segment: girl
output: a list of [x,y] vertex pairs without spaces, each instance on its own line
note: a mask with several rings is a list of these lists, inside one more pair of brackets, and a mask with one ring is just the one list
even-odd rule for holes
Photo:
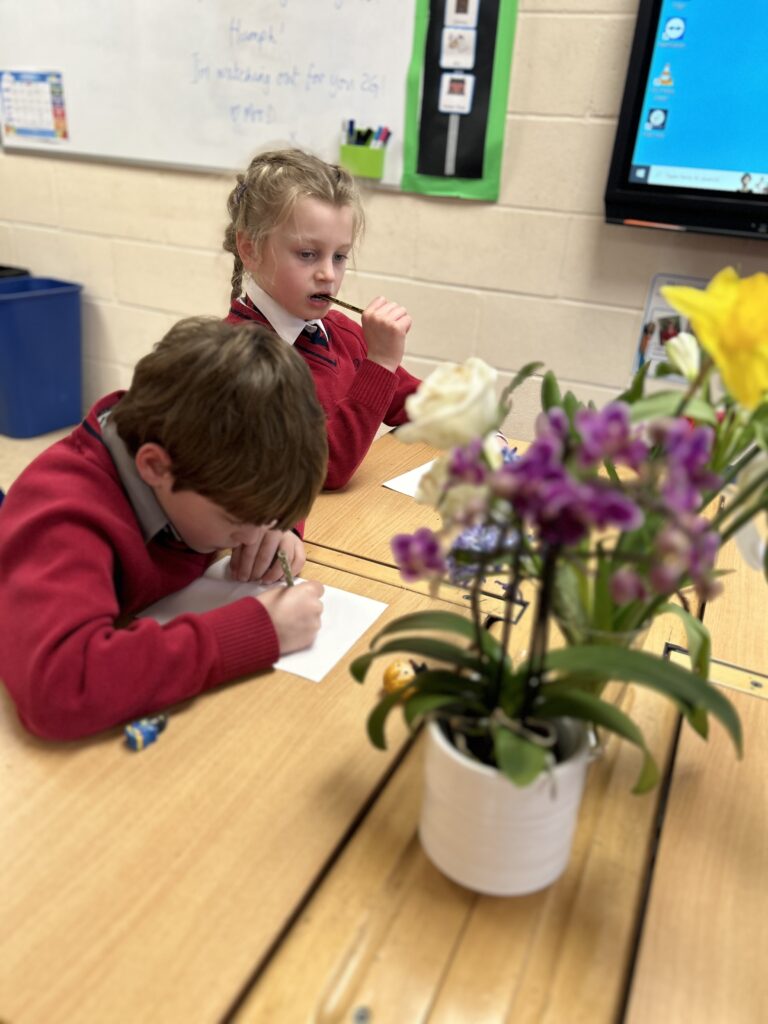
[[363,230],[363,211],[354,178],[345,170],[297,149],[266,152],[254,158],[244,174],[240,174],[227,202],[230,218],[223,247],[235,257],[229,323],[252,320],[269,326],[304,357],[312,372],[318,396],[327,416],[329,458],[325,489],[344,488],[364,457],[382,422],[394,427],[406,421],[404,401],[421,383],[401,367],[406,336],[412,321],[405,308],[380,296],[374,299],[362,313],[362,327],[332,307],[330,298],[338,293],[352,248]]

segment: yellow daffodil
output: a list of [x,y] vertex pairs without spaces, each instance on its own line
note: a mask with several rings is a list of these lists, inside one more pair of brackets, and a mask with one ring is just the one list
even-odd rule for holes
[[672,306],[689,319],[701,345],[712,357],[731,396],[749,410],[755,408],[768,392],[768,274],[760,273],[741,279],[733,268],[729,267],[717,273],[704,290],[683,286],[666,286],[661,291]]

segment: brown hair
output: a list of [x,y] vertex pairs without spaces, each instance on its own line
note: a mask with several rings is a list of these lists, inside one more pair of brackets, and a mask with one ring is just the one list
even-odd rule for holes
[[327,459],[326,424],[309,369],[301,356],[271,331],[256,324],[232,325],[212,318],[199,317],[180,320],[135,368],[131,387],[111,413],[121,438],[134,456],[143,443],[153,442],[162,446],[171,458],[176,490],[195,490],[246,523],[264,524],[276,520],[279,528],[284,530],[306,516],[325,479]]
[[353,239],[357,240],[363,231],[364,219],[362,204],[354,177],[344,168],[324,161],[298,148],[265,152],[254,157],[245,172],[237,175],[237,184],[228,197],[227,206],[231,221],[225,232],[223,248],[234,256],[231,298],[238,298],[242,289],[243,266],[237,247],[237,231],[245,231],[259,250],[272,230],[289,219],[298,200],[306,198],[317,199],[339,207],[350,206],[353,212]]

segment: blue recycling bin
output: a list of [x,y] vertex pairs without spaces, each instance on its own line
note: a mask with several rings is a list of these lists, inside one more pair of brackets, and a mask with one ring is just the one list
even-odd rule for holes
[[81,316],[80,301],[81,285],[54,279],[29,276],[0,277],[0,434],[18,438],[30,437],[75,424],[82,418],[81,383]]

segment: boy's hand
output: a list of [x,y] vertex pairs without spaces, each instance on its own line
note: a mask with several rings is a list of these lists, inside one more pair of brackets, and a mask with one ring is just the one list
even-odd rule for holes
[[276,555],[278,548],[282,549],[286,555],[293,574],[297,576],[305,562],[305,551],[303,543],[299,537],[291,531],[265,530],[260,541],[247,545],[242,545],[232,549],[230,569],[233,578],[241,582],[256,581],[266,584],[276,582],[283,577],[282,569]]
[[368,349],[368,358],[393,372],[397,370],[402,360],[405,346],[405,337],[413,322],[405,308],[380,296],[369,303],[362,315],[362,325],[363,333]]
[[316,581],[305,581],[293,587],[272,588],[255,599],[264,605],[271,619],[277,634],[281,654],[285,654],[308,647],[313,641],[321,625],[323,585]]

